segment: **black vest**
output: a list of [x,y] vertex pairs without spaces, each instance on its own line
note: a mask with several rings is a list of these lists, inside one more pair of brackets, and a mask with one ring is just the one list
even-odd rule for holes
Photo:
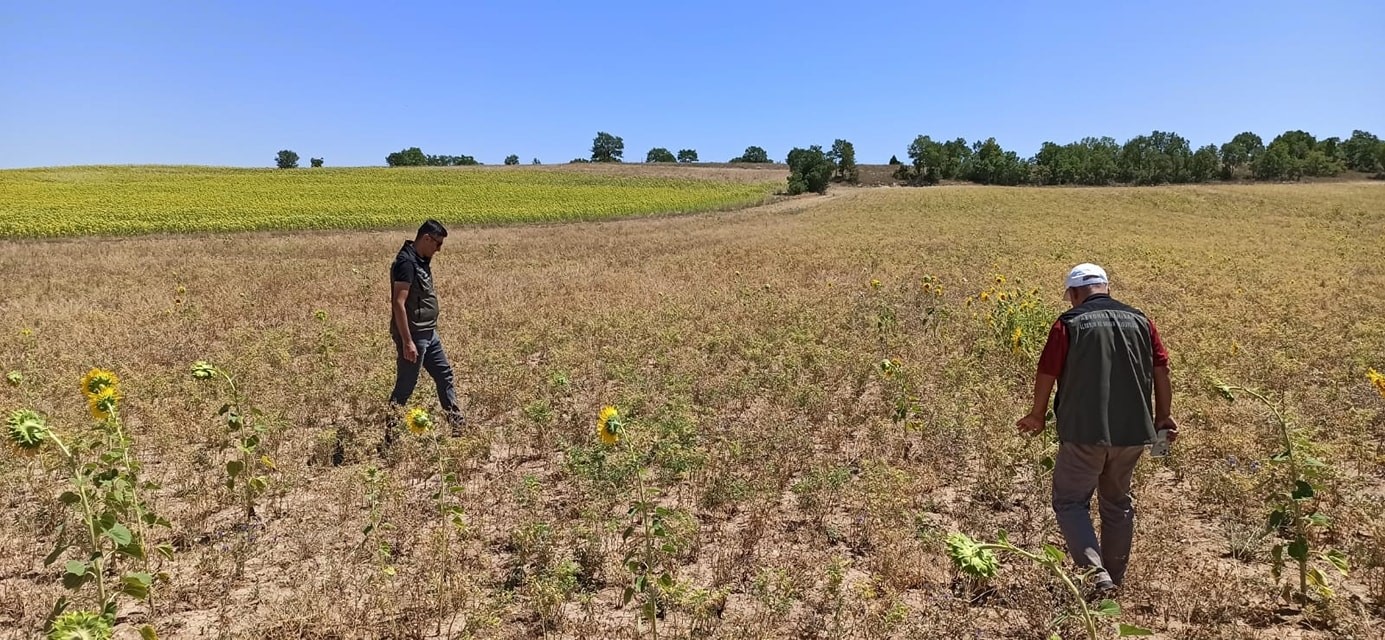
[[[411,334],[433,331],[436,327],[439,310],[439,304],[432,277],[430,261],[418,255],[411,242],[406,242],[399,252],[392,267],[392,274],[396,274],[403,270],[412,271],[411,285],[405,306]],[[393,321],[390,321],[391,336],[398,337],[398,329]]]
[[1150,324],[1143,312],[1098,293],[1059,317],[1068,336],[1068,349],[1055,400],[1055,413],[1060,440],[1064,442],[1113,446],[1135,446],[1151,443],[1154,436],[1153,413],[1153,348]]

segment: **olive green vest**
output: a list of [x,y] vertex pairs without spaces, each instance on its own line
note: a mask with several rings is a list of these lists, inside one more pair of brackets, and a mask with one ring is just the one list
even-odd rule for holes
[[1153,348],[1150,324],[1144,313],[1099,293],[1058,318],[1065,326],[1069,343],[1062,373],[1059,378],[1055,407],[1058,434],[1062,442],[1116,446],[1135,446],[1151,443],[1154,436],[1153,411]]

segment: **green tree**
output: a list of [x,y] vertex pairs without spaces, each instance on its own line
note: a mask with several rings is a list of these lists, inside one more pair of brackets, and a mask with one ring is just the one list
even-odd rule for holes
[[749,146],[741,156],[732,159],[730,162],[735,163],[770,163],[771,161],[767,153],[763,148],[756,146]]
[[907,172],[898,172],[912,182],[918,184],[937,184],[942,178],[942,166],[945,161],[946,152],[943,144],[933,141],[928,135],[918,135],[910,145],[907,152],[911,162],[911,169]]
[[1221,147],[1220,154],[1222,161],[1222,177],[1229,180],[1240,174],[1246,169],[1254,166],[1264,152],[1265,148],[1263,141],[1258,135],[1252,132],[1242,132]]
[[276,157],[276,167],[282,169],[292,169],[298,167],[299,155],[295,152],[291,150],[280,150]]
[[1375,173],[1381,171],[1382,167],[1376,153],[1381,141],[1377,136],[1362,130],[1353,130],[1351,137],[1341,144],[1343,158],[1346,167],[1355,171]]
[[676,157],[668,148],[657,147],[649,150],[646,157],[645,163],[658,163],[662,162],[671,163],[676,162]]
[[964,138],[959,138],[942,143],[943,156],[939,169],[940,177],[944,180],[950,180],[960,178],[964,168],[973,154],[973,150]]
[[698,162],[698,152],[694,149],[682,149],[678,151],[676,159],[678,163],[694,163]]
[[835,165],[835,177],[850,183],[858,183],[859,171],[855,160],[854,145],[845,139],[836,139],[833,144],[831,149],[827,154],[828,159]]
[[897,157],[897,155],[892,155],[889,160],[888,165],[902,165],[901,161]]
[[1209,144],[1200,148],[1192,155],[1189,165],[1189,180],[1197,183],[1207,182],[1218,174],[1221,162],[1216,145]]
[[1342,141],[1339,137],[1333,136],[1320,141],[1316,144],[1316,149],[1322,152],[1327,159],[1338,162],[1344,162],[1344,153],[1341,147]]
[[427,156],[417,147],[411,147],[398,152],[391,153],[386,158],[387,166],[394,167],[417,166],[425,166],[427,163]]
[[1110,137],[1086,137],[1079,141],[1065,146],[1070,158],[1071,166],[1071,182],[1077,184],[1100,186],[1109,184],[1118,178],[1118,160],[1122,146]]
[[1261,180],[1299,180],[1302,175],[1302,167],[1300,162],[1292,156],[1287,146],[1283,145],[1276,146],[1271,145],[1257,159],[1253,167],[1254,177]]
[[1188,167],[1192,153],[1188,141],[1177,134],[1170,132],[1154,131],[1150,134],[1132,138],[1122,147],[1118,160],[1119,175],[1123,181],[1139,185],[1151,185],[1167,183],[1186,183],[1189,179]]
[[511,154],[504,159],[504,165],[512,166],[520,163],[519,157],[515,154]]
[[623,157],[624,145],[622,138],[605,132],[598,132],[593,141],[590,158],[592,162],[621,162]]
[[457,156],[451,155],[426,155],[424,164],[427,166],[471,166],[481,164],[474,157],[466,155],[461,155]]
[[310,166],[313,168],[319,168],[323,167],[324,159],[319,157],[310,158]]
[[1035,169],[1037,182],[1048,185],[1069,184],[1075,182],[1076,170],[1075,159],[1071,153],[1071,145],[1059,145],[1050,141],[1045,141],[1032,159]]
[[543,163],[536,157],[531,160],[531,165],[540,165]]
[[788,153],[787,161],[790,171],[788,182],[788,194],[795,195],[810,191],[821,194],[825,193],[835,168],[820,145],[812,145],[807,149],[795,148]]
[[973,144],[973,152],[964,165],[963,171],[965,179],[982,184],[991,184],[1012,186],[1027,182],[1030,168],[1027,161],[1019,158],[1016,152],[1004,150],[993,137],[983,141],[979,141]]
[[1266,151],[1254,169],[1257,178],[1276,180],[1298,180],[1305,176],[1333,176],[1343,171],[1343,164],[1320,148],[1314,136],[1302,130],[1292,130],[1279,135],[1266,147]]

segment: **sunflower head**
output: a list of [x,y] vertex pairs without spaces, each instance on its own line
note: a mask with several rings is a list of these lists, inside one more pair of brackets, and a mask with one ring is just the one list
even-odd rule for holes
[[194,379],[199,380],[207,380],[213,378],[218,372],[215,366],[205,361],[196,361],[191,368],[191,374]]
[[881,288],[882,284],[880,280],[876,279],[872,279],[869,284],[871,288],[877,290]]
[[21,372],[16,370],[17,371],[10,371],[6,376],[6,381],[12,386],[18,387],[24,381],[24,377]]
[[901,368],[899,361],[886,358],[879,363],[879,367],[882,376],[886,379],[890,379],[896,376],[899,372]]
[[101,421],[108,420],[113,416],[118,402],[122,397],[117,386],[103,387],[100,392],[88,396],[89,409],[94,419]]
[[422,435],[430,431],[434,425],[432,418],[424,409],[418,408],[414,408],[409,410],[405,415],[405,424],[409,431],[416,435]]
[[1382,397],[1385,398],[1385,375],[1372,368],[1368,370],[1367,375],[1368,379]]
[[71,611],[63,614],[54,619],[47,638],[51,640],[109,640],[112,636],[112,627],[109,619],[99,613],[84,611]]
[[967,576],[978,579],[985,579],[994,577],[999,567],[999,561],[991,550],[983,548],[965,534],[959,533],[952,533],[946,540],[948,555],[958,569]]
[[81,387],[82,391],[89,399],[100,393],[105,389],[118,389],[119,383],[119,379],[116,374],[108,370],[93,368],[81,379]]
[[32,410],[20,409],[11,414],[6,421],[6,435],[12,446],[17,450],[24,453],[32,453],[37,451],[50,437],[49,429],[41,416]]
[[611,405],[602,408],[598,416],[597,432],[602,442],[606,444],[614,444],[618,442],[623,433],[624,423],[617,409]]

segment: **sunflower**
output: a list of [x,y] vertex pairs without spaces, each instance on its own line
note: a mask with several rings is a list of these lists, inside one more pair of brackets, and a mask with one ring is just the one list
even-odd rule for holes
[[1367,377],[1368,379],[1382,397],[1385,398],[1385,375],[1372,368],[1368,370]]
[[416,435],[422,435],[430,431],[433,427],[433,420],[426,411],[420,408],[415,408],[408,411],[405,416],[405,423],[410,432]]
[[1021,339],[1023,335],[1023,331],[1020,326],[1015,327],[1011,337],[1012,348],[1015,352],[1019,352]]
[[122,398],[118,386],[104,386],[99,392],[88,396],[89,409],[94,419],[102,421],[110,419],[115,411],[117,402]]
[[6,436],[15,449],[24,453],[32,453],[38,450],[50,436],[48,427],[42,417],[32,410],[23,409],[13,412],[6,421]]
[[214,365],[204,361],[196,361],[191,368],[191,374],[194,379],[201,380],[206,380],[215,376],[218,372]]
[[82,391],[89,399],[98,394],[107,388],[118,389],[119,383],[119,379],[116,374],[108,370],[92,368],[81,380],[81,387]]
[[85,611],[71,611],[61,615],[54,619],[48,636],[49,640],[109,640],[112,636],[112,629],[110,620],[98,613]]
[[24,382],[24,375],[19,371],[12,371],[7,374],[6,379],[11,386],[18,386]]
[[870,282],[870,287],[873,289],[880,289],[882,285],[881,281],[877,279],[872,279]]
[[999,560],[992,551],[980,545],[964,534],[954,532],[946,540],[948,554],[958,569],[967,575],[974,578],[989,578],[994,577],[999,567]]
[[606,406],[601,409],[598,417],[597,428],[597,432],[602,442],[608,444],[614,444],[618,442],[620,438],[623,425],[621,418],[617,409],[612,406]]

